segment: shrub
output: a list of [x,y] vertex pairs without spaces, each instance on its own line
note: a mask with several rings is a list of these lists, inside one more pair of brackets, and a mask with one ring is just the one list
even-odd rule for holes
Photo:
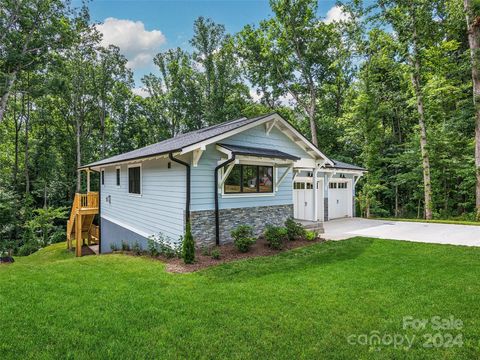
[[317,238],[318,234],[314,231],[306,231],[306,234],[305,239],[308,241],[313,241]]
[[219,258],[220,260],[220,252],[218,248],[215,248],[211,250],[211,255],[212,259],[218,260]]
[[113,252],[118,251],[118,247],[117,247],[116,243],[111,243],[110,246],[111,251]]
[[39,248],[38,244],[37,244],[33,242],[27,242],[18,248],[17,254],[20,256],[27,256],[37,251]]
[[127,241],[122,240],[121,245],[121,250],[124,251],[130,251],[130,246]]
[[240,252],[248,252],[250,248],[256,241],[255,237],[253,235],[253,228],[248,225],[238,225],[235,229],[231,231],[231,235],[234,240],[234,244]]
[[290,241],[294,241],[298,238],[304,238],[306,235],[306,231],[300,223],[294,221],[294,219],[290,217],[285,222],[285,226],[287,230],[288,238]]
[[155,257],[159,255],[165,256],[167,258],[172,258],[179,255],[180,249],[179,251],[178,245],[174,244],[172,246],[173,240],[161,233],[156,234],[158,235],[152,236],[148,239],[148,252],[150,255]]
[[152,236],[151,238],[150,236],[147,242],[147,250],[150,256],[155,257],[159,255],[159,252],[157,244],[155,241],[154,237]]
[[137,240],[132,247],[132,251],[133,251],[135,255],[141,255],[142,251],[142,249],[139,243],[138,242]]
[[267,225],[264,232],[264,236],[269,246],[273,249],[281,249],[283,246],[284,241],[288,239],[288,233],[286,228],[282,227],[278,227],[270,225]]
[[187,264],[191,264],[194,262],[195,258],[195,246],[193,237],[191,233],[191,226],[189,222],[187,222],[186,226],[185,235],[183,239],[182,253],[182,257],[185,263]]

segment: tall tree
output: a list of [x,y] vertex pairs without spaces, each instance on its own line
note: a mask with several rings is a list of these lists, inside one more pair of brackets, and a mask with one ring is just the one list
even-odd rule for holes
[[317,0],[272,0],[270,4],[274,14],[273,18],[261,22],[258,28],[248,25],[239,33],[239,53],[244,63],[249,79],[253,84],[269,92],[274,99],[291,96],[298,107],[307,115],[312,142],[318,146],[317,123],[317,117],[318,99],[323,96],[321,88],[322,84],[327,81],[332,81],[333,47],[335,37],[339,35],[334,31],[334,25],[323,22],[317,14]]
[[480,219],[480,4],[478,1],[470,0],[464,0],[464,7],[465,11],[470,51],[472,80],[473,84],[473,99],[475,110],[475,158],[476,180],[476,213],[477,219]]
[[21,71],[31,71],[37,67],[46,63],[50,53],[56,49],[65,48],[69,41],[68,9],[62,0],[31,0],[27,1],[9,0],[3,0],[0,9],[0,123],[3,120],[9,97],[13,87]]

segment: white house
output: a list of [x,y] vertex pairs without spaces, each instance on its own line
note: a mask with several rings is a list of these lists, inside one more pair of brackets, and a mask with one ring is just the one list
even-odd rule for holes
[[[220,244],[230,241],[230,230],[240,224],[251,224],[259,234],[266,224],[281,225],[289,217],[320,224],[331,219],[354,216],[355,185],[366,169],[330,159],[278,114],[274,113],[250,119],[242,118],[183,134],[149,146],[82,166],[81,170],[100,172],[100,252],[109,252],[112,242],[119,246],[122,241],[144,245],[150,236],[160,233],[175,241],[184,234],[186,222],[190,221],[196,246]],[[70,228],[75,227],[74,220],[70,219]],[[85,229],[84,222],[78,227]]]

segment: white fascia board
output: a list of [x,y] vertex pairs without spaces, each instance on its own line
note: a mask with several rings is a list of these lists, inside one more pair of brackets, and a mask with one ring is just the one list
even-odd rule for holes
[[[127,164],[131,164],[140,163],[151,160],[161,159],[164,158],[168,158],[168,154],[163,154],[161,155],[156,155],[148,157],[115,162],[110,163],[106,164],[102,164],[97,166],[93,166],[88,169],[90,169],[96,171],[98,171],[107,167],[116,166]],[[172,155],[176,156],[180,154],[180,152],[176,152]]]
[[189,152],[202,147],[203,146],[205,147],[210,144],[215,143],[221,140],[242,132],[249,129],[265,123],[276,119],[277,114],[273,114],[259,120],[240,127],[226,132],[200,142],[183,148],[180,154],[182,155]]

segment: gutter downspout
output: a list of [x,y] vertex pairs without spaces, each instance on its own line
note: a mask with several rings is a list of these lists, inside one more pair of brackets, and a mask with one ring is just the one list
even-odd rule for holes
[[169,154],[169,159],[186,167],[186,206],[185,204],[186,212],[185,219],[187,224],[190,220],[190,208],[191,186],[191,173],[190,164],[187,163],[183,161],[173,157],[173,153],[171,151]]
[[215,186],[214,190],[215,210],[215,228],[216,246],[220,245],[219,231],[219,213],[218,192],[218,170],[228,164],[235,160],[235,154],[232,153],[232,157],[228,159],[224,162],[215,167],[214,174],[214,180]]

